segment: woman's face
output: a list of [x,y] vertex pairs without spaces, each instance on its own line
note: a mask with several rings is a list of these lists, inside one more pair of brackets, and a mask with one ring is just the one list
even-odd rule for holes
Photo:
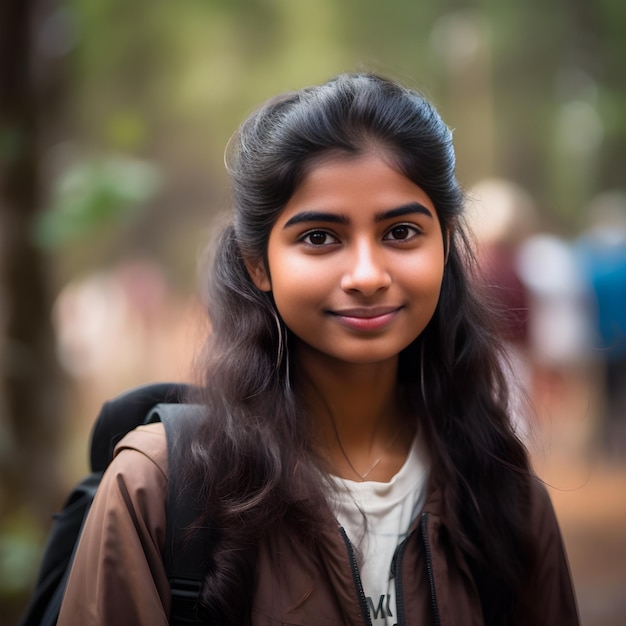
[[251,276],[258,288],[272,292],[279,314],[298,340],[297,352],[299,360],[321,356],[354,364],[377,363],[395,359],[425,328],[437,307],[444,269],[444,250],[442,229],[433,203],[422,189],[392,167],[379,154],[367,153],[359,156],[338,156],[322,161],[313,167],[290,199],[271,231],[267,251],[267,266],[249,264]]

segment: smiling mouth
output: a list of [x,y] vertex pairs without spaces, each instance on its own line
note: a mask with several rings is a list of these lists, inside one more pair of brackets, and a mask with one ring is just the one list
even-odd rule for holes
[[375,318],[399,311],[401,307],[399,306],[389,306],[385,307],[357,307],[345,309],[330,311],[331,314],[336,316],[345,317],[365,319]]
[[353,330],[366,331],[372,331],[383,330],[386,326],[392,322],[402,307],[374,307],[370,308],[354,308],[328,312],[343,325]]

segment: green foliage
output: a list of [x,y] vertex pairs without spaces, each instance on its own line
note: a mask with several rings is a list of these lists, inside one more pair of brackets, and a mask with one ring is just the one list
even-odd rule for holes
[[[519,2],[448,0],[444,2],[403,0],[386,3],[370,0],[182,0],[175,3],[164,0],[66,0],[78,26],[78,43],[71,56],[70,112],[73,135],[94,152],[122,151],[149,159],[173,175],[169,179],[207,178],[207,171],[222,172],[222,154],[229,137],[246,114],[269,95],[321,81],[338,72],[366,68],[393,76],[422,90],[437,103],[448,123],[455,129],[461,179],[468,185],[485,176],[507,176],[526,186],[545,212],[576,225],[592,195],[619,181],[626,145],[626,83],[624,75],[626,4],[617,0],[600,0],[596,3],[534,0]],[[564,126],[565,111],[574,110],[580,101],[595,110],[604,136],[585,161],[579,160],[569,176],[570,156],[563,151],[578,142],[567,138],[582,129]],[[584,94],[568,77],[584,76]],[[218,197],[222,189],[210,189]]]
[[4,518],[0,531],[0,598],[5,598],[24,593],[31,587],[39,564],[41,548],[41,534],[34,524],[32,518],[23,511],[17,511]]
[[108,144],[120,150],[132,153],[142,147],[146,143],[149,133],[145,119],[135,110],[129,109],[115,112],[106,125],[106,139]]
[[61,178],[57,181],[52,206],[48,211],[42,213],[35,225],[34,240],[41,246],[47,249],[56,249],[77,238],[95,234],[104,226],[113,223],[124,223],[136,218],[148,199],[154,196],[160,186],[160,178],[155,167],[144,163],[120,157],[109,157],[81,163],[69,168]]

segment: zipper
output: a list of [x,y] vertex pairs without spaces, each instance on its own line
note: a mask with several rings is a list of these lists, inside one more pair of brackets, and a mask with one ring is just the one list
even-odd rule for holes
[[351,543],[343,527],[339,527],[340,533],[346,547],[350,561],[353,579],[357,593],[361,610],[365,625],[368,626],[372,626],[371,620],[364,591],[362,585],[355,554]]
[[403,540],[396,550],[392,562],[391,570],[392,574],[395,579],[396,601],[396,611],[397,615],[396,626],[401,626],[406,623],[403,586],[402,567],[404,552],[410,536],[410,535]]
[[431,605],[435,622],[435,626],[440,626],[440,616],[438,606],[433,572],[431,548],[429,539],[427,526],[428,518],[428,513],[423,513],[421,517],[421,532],[425,550],[427,574],[430,588],[431,600]]

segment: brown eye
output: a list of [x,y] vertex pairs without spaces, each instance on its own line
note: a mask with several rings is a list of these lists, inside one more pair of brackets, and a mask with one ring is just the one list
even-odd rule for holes
[[322,245],[326,242],[328,237],[326,233],[320,232],[315,232],[308,235],[309,242],[314,245]]
[[310,245],[319,247],[330,244],[337,243],[337,238],[325,231],[316,230],[318,231],[311,231],[307,233],[303,236],[301,240],[305,243]]
[[403,241],[411,238],[417,234],[417,230],[415,227],[405,224],[401,224],[391,228],[386,234],[384,238],[385,240],[398,241]]
[[394,239],[406,239],[409,235],[409,231],[408,227],[404,226],[398,226],[400,227],[396,227],[391,231]]

